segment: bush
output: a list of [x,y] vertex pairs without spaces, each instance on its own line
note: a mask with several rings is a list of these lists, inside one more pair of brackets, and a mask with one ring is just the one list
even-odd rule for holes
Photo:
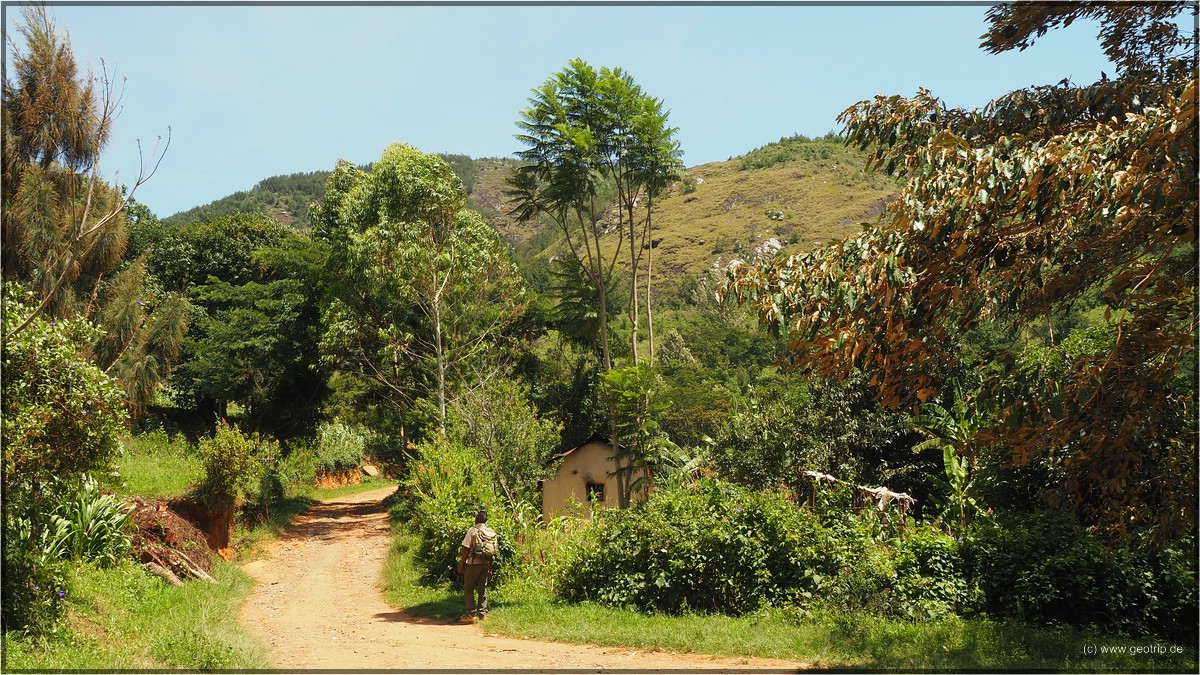
[[369,432],[357,427],[346,424],[338,420],[321,422],[318,427],[315,453],[319,471],[334,471],[356,469],[361,466],[366,456],[366,450],[371,439]]
[[1012,515],[975,526],[964,542],[964,558],[972,577],[982,591],[985,610],[994,617],[1010,617],[1047,625],[1064,624],[1095,627],[1135,635],[1156,635],[1193,644],[1197,638],[1197,582],[1194,538],[1158,552],[1128,544],[1111,545],[1079,526],[1070,514],[1054,511],[1042,511],[1029,514]]
[[441,583],[460,558],[461,542],[479,510],[486,510],[489,515],[489,524],[499,534],[498,550],[494,568],[498,580],[511,575],[514,562],[518,559],[514,539],[516,528],[511,515],[493,489],[491,481],[482,468],[486,464],[476,451],[464,445],[440,439],[419,443],[408,474],[402,483],[402,489],[407,492],[408,498],[393,508],[397,520],[405,520],[422,541],[415,558],[425,583]]
[[933,620],[955,615],[968,615],[975,611],[980,601],[978,589],[969,582],[958,541],[931,525],[912,526],[897,543],[894,559],[895,577],[888,609],[889,614],[917,620]]
[[[29,518],[13,513],[10,505],[6,504],[4,520],[3,575],[3,630],[6,634],[10,631],[22,630],[27,633],[34,633],[47,629],[54,624],[61,614],[61,604],[68,584],[67,565],[65,561],[45,554],[46,539],[36,535]],[[42,528],[41,533],[48,536],[47,530]]]
[[630,509],[600,511],[591,537],[562,568],[558,589],[569,600],[594,600],[609,605],[672,613],[694,610],[742,614],[768,604],[807,603],[817,596],[836,572],[837,557],[828,555],[832,546],[829,534],[812,513],[795,507],[778,493],[751,491],[708,478],[697,485],[656,490],[649,499]]
[[205,479],[200,492],[216,510],[232,509],[244,502],[267,504],[281,496],[282,490],[279,480],[271,470],[277,465],[279,458],[279,446],[275,441],[262,437],[256,433],[246,436],[235,426],[223,421],[217,425],[214,436],[201,441],[198,448],[205,470]]
[[650,499],[630,509],[601,511],[579,544],[568,551],[557,565],[557,593],[569,600],[591,600],[613,606],[676,614],[692,610],[740,615],[770,606],[792,606],[807,616],[815,611],[862,612],[913,619],[930,619],[973,610],[977,600],[968,581],[957,542],[935,528],[908,521],[901,530],[881,522],[872,510],[858,514],[848,508],[848,493],[824,490],[815,511],[794,504],[778,491],[754,491],[708,478],[696,484],[657,489]]
[[85,355],[98,336],[94,328],[81,319],[53,320],[41,315],[18,333],[12,333],[33,312],[29,297],[18,285],[3,285],[3,329],[5,336],[0,367],[4,412],[2,418],[3,468],[0,489],[4,499],[3,528],[4,537],[3,568],[0,578],[3,596],[2,622],[5,630],[36,629],[52,622],[58,611],[57,591],[63,589],[61,564],[41,554],[55,506],[66,497],[66,484],[93,470],[107,469],[119,449],[118,439],[125,426],[124,396],[114,381],[86,359]]

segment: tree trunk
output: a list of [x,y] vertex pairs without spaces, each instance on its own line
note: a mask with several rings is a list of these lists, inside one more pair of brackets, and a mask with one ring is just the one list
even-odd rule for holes
[[652,263],[654,243],[652,236],[651,216],[652,210],[652,199],[648,189],[647,198],[647,213],[645,239],[648,243],[647,253],[646,284],[646,295],[645,302],[647,310],[648,350],[648,362],[652,366],[654,362],[654,338],[651,296],[652,270]]
[[[437,363],[437,391],[439,411],[439,431],[443,436],[445,433],[446,407],[445,376],[445,359],[442,332],[442,324],[440,314],[440,288],[433,302],[432,311],[434,316],[435,348]],[[435,288],[437,287],[435,276]]]

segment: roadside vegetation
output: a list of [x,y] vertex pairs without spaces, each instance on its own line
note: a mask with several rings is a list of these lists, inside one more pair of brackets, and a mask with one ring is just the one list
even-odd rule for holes
[[[266,657],[234,624],[249,581],[226,561],[250,557],[326,490],[358,490],[363,473],[390,476],[402,487],[389,505],[397,536],[385,573],[390,601],[417,615],[453,619],[461,605],[449,573],[475,511],[486,508],[500,537],[493,613],[485,625],[516,635],[662,649],[782,657],[833,669],[1196,670],[1197,620],[1196,100],[1195,53],[1173,23],[1179,4],[1000,5],[988,12],[988,51],[1023,49],[1049,28],[1093,18],[1116,76],[1011,92],[979,111],[952,110],[930,94],[883,96],[848,108],[840,135],[785,138],[727,162],[685,171],[666,106],[620,68],[573,60],[545,80],[515,119],[519,161],[476,162],[394,143],[373,164],[281,178],[225,205],[164,222],[132,197],[147,175],[124,187],[105,183],[96,167],[118,110],[111,82],[83,78],[45,6],[23,8],[4,94],[3,257],[4,667],[257,669]],[[599,437],[611,442],[613,484],[591,519],[541,512],[539,481],[555,475],[562,453]],[[192,549],[173,544],[167,522],[194,530]],[[295,212],[314,194],[301,228]]]

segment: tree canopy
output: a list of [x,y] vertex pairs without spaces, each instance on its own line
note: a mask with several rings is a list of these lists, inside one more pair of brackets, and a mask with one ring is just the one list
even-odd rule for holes
[[1052,377],[1027,379],[1015,363],[1003,364],[1006,376],[985,383],[981,404],[995,413],[976,438],[980,445],[1000,448],[1011,464],[1051,462],[1063,470],[1062,492],[1089,518],[1117,528],[1145,525],[1166,534],[1195,525],[1195,424],[1180,423],[1175,413],[1195,410],[1196,388],[1179,380],[1180,369],[1194,368],[1197,274],[1195,247],[1197,213],[1196,60],[1168,21],[1185,3],[1016,3],[991,9],[984,47],[993,52],[1026,47],[1046,31],[1085,16],[1099,19],[1106,52],[1120,67],[1118,77],[1080,86],[1068,82],[1014,91],[977,110],[950,109],[924,89],[911,98],[881,95],[842,112],[850,143],[871,151],[870,165],[909,180],[880,223],[843,242],[758,268],[744,266],[731,273],[732,293],[758,309],[761,321],[789,334],[790,364],[810,372],[845,378],[855,367],[868,370],[875,393],[888,405],[914,408],[941,395],[952,374],[979,364],[963,362],[962,334],[992,320],[1018,332],[1096,291],[1103,300],[1107,335],[1100,348],[1074,353]]
[[393,410],[409,413],[417,400],[431,396],[437,405],[436,424],[444,429],[452,369],[463,379],[487,375],[492,367],[484,356],[498,357],[503,335],[522,310],[520,280],[497,234],[473,211],[466,209],[463,185],[442,158],[399,144],[390,146],[368,172],[342,162],[334,171],[326,188],[326,199],[314,210],[315,235],[331,244],[328,263],[333,301],[326,310],[324,347],[329,363],[372,382]]

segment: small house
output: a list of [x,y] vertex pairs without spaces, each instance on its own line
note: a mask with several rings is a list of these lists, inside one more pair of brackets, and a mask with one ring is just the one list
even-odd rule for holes
[[[547,520],[559,515],[566,514],[590,517],[592,507],[616,507],[620,506],[619,481],[613,474],[618,466],[613,459],[614,451],[613,445],[605,438],[592,438],[583,444],[556,456],[551,461],[562,459],[556,474],[542,481],[542,517]],[[631,495],[634,500],[644,499],[645,493],[640,491]],[[579,505],[575,508],[569,508],[574,504]]]

